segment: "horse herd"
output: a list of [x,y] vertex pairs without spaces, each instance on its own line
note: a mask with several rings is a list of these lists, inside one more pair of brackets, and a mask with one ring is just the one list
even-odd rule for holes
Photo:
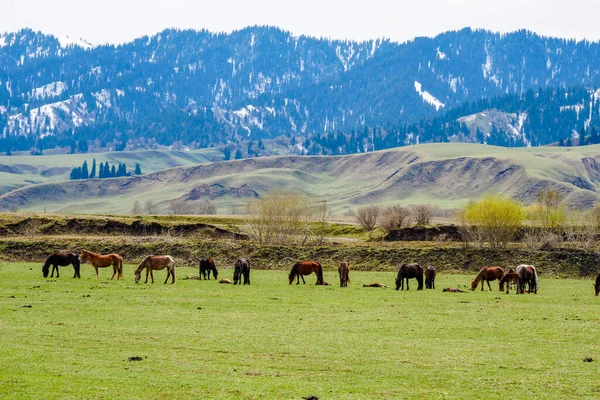
[[[510,283],[516,286],[516,294],[531,293],[537,293],[539,284],[537,272],[535,266],[522,264],[505,272],[504,268],[486,266],[481,269],[471,283],[471,290],[474,291],[480,283],[483,292],[485,282],[491,291],[490,281],[499,280],[499,290],[509,292]],[[99,268],[113,267],[112,279],[116,276],[118,280],[123,278],[123,258],[117,254],[100,255],[86,250],[81,250],[80,254],[69,252],[57,252],[49,256],[42,268],[43,276],[47,278],[52,265],[51,277],[54,277],[54,271],[59,278],[58,266],[74,265],[74,278],[80,278],[80,262],[86,260],[94,267],[97,279],[99,276]],[[418,285],[417,290],[423,290],[424,280],[426,289],[435,289],[436,268],[432,266],[424,268],[416,263],[409,263],[400,265],[395,282],[397,290],[403,289],[406,281],[406,290],[409,290],[409,279],[416,279]],[[144,258],[134,272],[135,282],[139,283],[142,272],[146,268],[146,284],[149,278],[154,283],[153,271],[167,269],[167,276],[164,282],[166,284],[170,277],[172,285],[176,280],[176,273],[175,260],[170,255],[151,255]],[[288,276],[289,285],[295,280],[300,284],[300,278],[305,285],[304,276],[314,273],[317,277],[316,285],[331,285],[324,281],[322,265],[314,261],[300,261],[293,265]],[[250,285],[250,261],[245,257],[240,257],[234,265],[233,284]],[[211,272],[216,281],[218,274],[213,258],[201,258],[199,265],[199,279],[210,279]],[[350,267],[348,261],[342,261],[337,268],[340,280],[340,287],[346,287],[350,281],[349,276]],[[596,276],[594,288],[597,297],[600,293],[600,273]],[[388,287],[381,282],[362,285],[368,287]],[[227,279],[221,279],[219,283],[232,283]],[[443,291],[453,291],[451,287]]]

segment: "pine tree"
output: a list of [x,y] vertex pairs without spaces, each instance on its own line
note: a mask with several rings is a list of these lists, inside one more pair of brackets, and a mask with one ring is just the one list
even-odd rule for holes
[[224,157],[224,161],[227,161],[231,159],[231,149],[229,147],[225,147],[223,150]]
[[572,142],[570,137],[566,140],[565,145],[566,147],[570,147],[572,146]]
[[96,175],[96,161],[94,157],[91,170],[89,176],[90,179],[94,179]]
[[141,168],[139,163],[136,163],[135,171],[135,175],[141,175],[142,173]]
[[590,138],[589,143],[592,144],[596,144],[600,143],[600,139],[597,133],[597,131],[595,127],[592,127],[590,135]]
[[559,147],[564,147],[565,145],[564,140],[562,139],[560,139],[559,144],[558,143]]
[[81,168],[81,179],[87,179],[89,178],[88,165],[86,160],[85,159]]
[[242,159],[242,153],[240,149],[237,149],[235,153],[235,159],[238,160],[238,159]]
[[106,177],[104,173],[104,163],[102,162],[101,161],[98,167],[98,176],[101,180],[102,179]]
[[110,178],[111,176],[110,171],[110,167],[108,162],[107,161],[104,165],[104,178]]
[[116,177],[117,175],[117,173],[115,165],[113,164],[110,171],[110,177]]

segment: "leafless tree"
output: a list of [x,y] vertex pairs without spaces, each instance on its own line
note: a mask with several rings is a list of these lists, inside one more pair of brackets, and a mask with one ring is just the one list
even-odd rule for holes
[[373,206],[368,206],[362,207],[357,210],[356,221],[369,233],[369,237],[371,237],[373,231],[376,226],[380,211],[379,207],[371,205]]
[[433,206],[424,204],[426,205],[416,205],[412,207],[412,216],[417,225],[428,225],[435,214],[435,210]]
[[411,216],[411,212],[408,208],[397,205],[388,207],[383,210],[379,219],[379,225],[387,234],[393,230],[400,229],[406,226],[410,223]]

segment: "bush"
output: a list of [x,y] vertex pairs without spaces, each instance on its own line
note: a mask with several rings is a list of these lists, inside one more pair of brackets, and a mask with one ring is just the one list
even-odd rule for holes
[[430,205],[417,205],[412,207],[412,214],[413,218],[417,225],[428,225],[435,214],[435,208]]
[[379,207],[375,206],[365,206],[367,207],[362,207],[357,210],[356,221],[369,233],[369,237],[371,237],[372,232],[377,224],[378,216],[379,218],[380,211]]
[[476,202],[470,202],[459,214],[459,220],[461,224],[467,227],[467,236],[480,242],[480,243],[487,242],[493,247],[505,247],[507,243],[512,240],[516,232],[522,224],[524,219],[524,214],[522,205],[515,201],[497,196],[488,196]]
[[393,230],[400,229],[406,226],[410,223],[411,212],[408,208],[397,205],[385,208],[381,214],[379,222],[379,226],[383,229],[386,234],[389,234]]

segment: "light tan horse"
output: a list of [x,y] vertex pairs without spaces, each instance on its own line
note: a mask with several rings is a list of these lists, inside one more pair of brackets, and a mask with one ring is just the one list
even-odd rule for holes
[[162,256],[158,255],[151,255],[153,256],[148,256],[142,261],[134,272],[135,276],[135,282],[138,284],[141,278],[141,273],[144,268],[146,268],[146,278],[145,283],[149,282],[148,281],[148,275],[150,275],[152,284],[154,283],[153,270],[160,270],[167,269],[167,275],[166,279],[164,283],[166,284],[170,276],[172,279],[172,284],[174,284],[176,279],[176,268],[174,259],[169,255]]
[[349,275],[349,264],[347,261],[343,261],[339,264],[338,269],[338,271],[340,279],[340,287],[347,287],[348,282],[350,282]]
[[81,250],[80,259],[81,260],[87,259],[90,263],[95,269],[97,279],[99,279],[99,275],[98,268],[103,268],[111,266],[113,267],[113,274],[111,280],[117,275],[117,279],[123,279],[123,259],[120,255],[116,254],[101,255],[85,250]]

